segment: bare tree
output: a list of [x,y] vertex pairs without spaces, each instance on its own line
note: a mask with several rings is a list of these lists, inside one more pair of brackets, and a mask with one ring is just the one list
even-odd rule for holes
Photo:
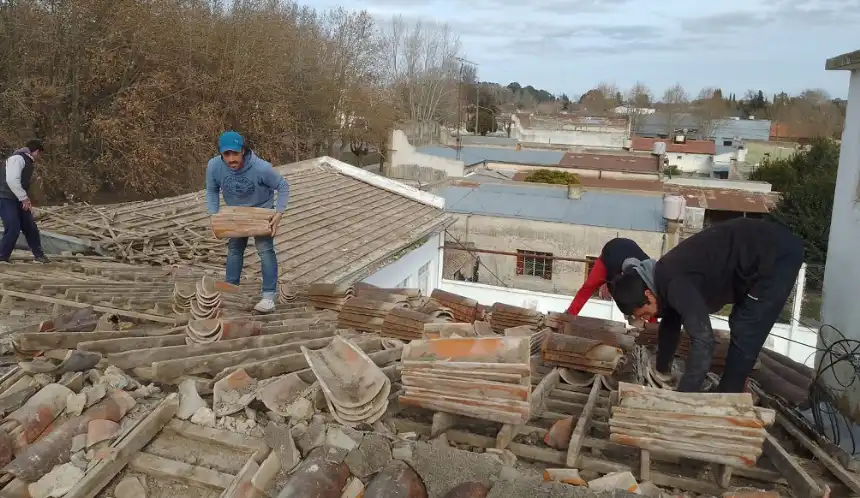
[[631,129],[636,130],[643,118],[642,117],[648,113],[652,103],[653,95],[649,87],[642,82],[638,81],[626,92],[626,99],[625,106],[628,118],[630,122]]
[[461,48],[459,39],[451,30],[449,26],[432,23],[418,22],[411,26],[407,25],[403,18],[398,16],[381,28],[387,59],[384,69],[385,80],[387,85],[398,90],[400,97],[403,114],[408,120],[419,123],[434,121],[445,121],[450,122],[457,105],[457,84],[461,76],[461,66],[457,59]]
[[680,125],[683,121],[684,115],[689,109],[689,95],[680,83],[679,82],[665,90],[662,99],[662,110],[665,117],[665,133],[670,134],[674,132]]
[[728,113],[728,108],[720,93],[714,88],[708,87],[702,89],[699,93],[694,106],[692,108],[692,114],[696,121],[699,133],[703,138],[714,138],[719,130],[718,127],[721,119],[726,117]]
[[607,114],[613,109],[621,104],[616,97],[619,95],[618,87],[614,83],[606,82],[600,82],[598,86],[590,90],[580,98],[580,103],[586,107],[590,113],[601,115]]

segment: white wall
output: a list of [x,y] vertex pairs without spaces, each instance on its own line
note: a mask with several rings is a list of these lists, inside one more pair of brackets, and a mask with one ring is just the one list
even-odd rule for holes
[[[441,275],[441,268],[440,249],[444,241],[442,233],[430,237],[430,239],[422,245],[382,268],[362,281],[382,288],[392,288],[397,286],[422,289],[423,295],[428,295],[435,289],[440,287]],[[421,267],[429,263],[428,272],[421,274]],[[401,285],[405,281],[405,285]]]
[[714,155],[681,153],[675,152],[667,152],[665,156],[668,160],[669,165],[678,167],[679,170],[685,173],[704,174],[710,175],[714,162]]
[[512,124],[510,137],[522,142],[567,145],[600,148],[623,148],[627,139],[627,127],[622,127],[603,125],[586,125],[562,124],[560,129],[524,128],[516,114],[511,117]]
[[399,168],[413,166],[429,168],[443,172],[448,176],[455,177],[460,177],[464,176],[464,162],[460,160],[445,158],[419,152],[410,144],[406,135],[402,130],[393,130],[389,144],[390,156],[389,160],[391,169],[396,171]]
[[[441,286],[443,290],[471,298],[488,307],[497,302],[534,309],[543,313],[552,312],[565,312],[574,296],[545,293],[493,286],[468,282],[463,282],[444,279]],[[813,329],[777,323],[774,327],[766,344],[768,348],[809,366],[814,366],[814,346],[818,332]],[[613,302],[591,298],[580,313],[584,316],[613,320],[626,323],[624,316]],[[723,330],[729,330],[728,322],[726,317],[711,315],[712,328]],[[804,344],[799,344],[785,340],[786,337]]]
[[[860,245],[860,172],[860,87],[860,69],[851,71],[846,116],[841,147],[831,223],[823,289],[822,321],[841,331],[849,339],[860,340],[860,307],[857,300],[860,295],[860,267],[857,263],[857,252]],[[857,414],[860,407],[860,384],[854,383],[847,394],[850,414]],[[823,346],[828,345],[839,339],[839,334],[825,327],[822,331]],[[843,382],[854,374],[852,369],[850,376],[845,372],[838,372]],[[828,379],[836,390],[843,391],[832,379]],[[850,365],[845,365],[845,369],[851,369]]]

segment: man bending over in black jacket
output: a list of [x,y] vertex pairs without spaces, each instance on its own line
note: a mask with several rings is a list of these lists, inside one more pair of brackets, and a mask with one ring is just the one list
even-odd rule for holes
[[660,373],[669,373],[679,339],[682,324],[691,341],[685,371],[677,387],[679,392],[696,392],[700,390],[710,368],[716,342],[711,326],[709,314],[717,311],[727,304],[734,304],[729,319],[731,338],[724,371],[717,391],[729,393],[742,392],[766,339],[791,293],[804,256],[803,242],[786,227],[775,221],[740,218],[715,225],[694,235],[682,242],[658,261],[629,259],[624,264],[624,270],[609,286],[616,303],[623,313],[644,321],[654,316],[660,317],[656,366]]

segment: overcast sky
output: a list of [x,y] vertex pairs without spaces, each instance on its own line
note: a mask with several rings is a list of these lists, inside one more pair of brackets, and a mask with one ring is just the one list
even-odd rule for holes
[[860,0],[447,0],[408,2],[401,0],[355,0],[346,3],[335,0],[299,0],[308,5],[322,9],[339,5],[354,9],[364,9],[381,19],[400,14],[408,19],[422,19],[448,23],[461,37],[466,57],[479,64],[479,79],[507,84],[513,81],[573,97],[606,80],[628,89],[637,79],[646,83],[659,98],[665,88],[679,81],[694,96],[703,87],[712,86],[741,95],[748,89],[761,89],[769,96],[777,91],[798,92],[806,88],[823,88],[836,97],[846,97],[849,76],[844,72],[824,72],[825,59],[860,48]]

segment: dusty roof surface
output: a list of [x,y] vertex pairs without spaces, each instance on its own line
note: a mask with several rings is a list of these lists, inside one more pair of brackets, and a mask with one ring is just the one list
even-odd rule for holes
[[617,154],[599,154],[567,153],[559,164],[560,166],[576,168],[628,172],[639,172],[658,173],[658,162],[655,156],[649,156],[629,154],[625,155]]
[[[460,152],[460,158],[466,166],[487,162],[495,162],[515,164],[540,165],[556,165],[562,160],[564,153],[559,151],[523,149],[519,150],[512,148],[490,147],[463,147]],[[428,146],[415,149],[419,152],[443,158],[455,159],[457,155],[456,148],[441,146]]]
[[779,194],[743,191],[731,189],[719,189],[688,187],[669,185],[664,185],[664,192],[684,196],[688,207],[699,207],[716,211],[729,211],[753,213],[768,213],[774,208],[779,198]]
[[559,129],[577,127],[583,127],[587,130],[588,127],[602,127],[625,128],[627,122],[626,118],[611,118],[584,116],[573,114],[553,113],[555,114],[537,114],[517,113],[516,116],[523,128],[546,129]]
[[[292,185],[289,205],[275,239],[281,279],[301,283],[354,281],[363,278],[385,264],[387,258],[428,235],[439,231],[452,219],[443,212],[443,201],[427,193],[329,158],[319,158],[277,168]],[[40,225],[68,235],[91,239],[100,234],[109,241],[111,234],[145,233],[149,236],[175,237],[171,244],[183,250],[189,230],[200,238],[192,244],[207,244],[205,256],[194,255],[197,261],[220,267],[226,256],[226,242],[211,237],[203,191],[172,198],[143,202],[99,206],[75,205],[52,208],[40,221]],[[259,259],[252,243],[246,252],[245,270],[254,273],[260,272]],[[77,226],[70,226],[62,220],[74,219]],[[428,200],[438,200],[438,205],[431,205]]]
[[716,147],[714,141],[710,140],[687,140],[684,144],[675,143],[670,139],[666,139],[639,137],[632,138],[632,150],[647,151],[653,150],[654,143],[658,142],[662,142],[666,143],[666,151],[672,153],[703,154],[710,155],[714,155],[716,151]]

